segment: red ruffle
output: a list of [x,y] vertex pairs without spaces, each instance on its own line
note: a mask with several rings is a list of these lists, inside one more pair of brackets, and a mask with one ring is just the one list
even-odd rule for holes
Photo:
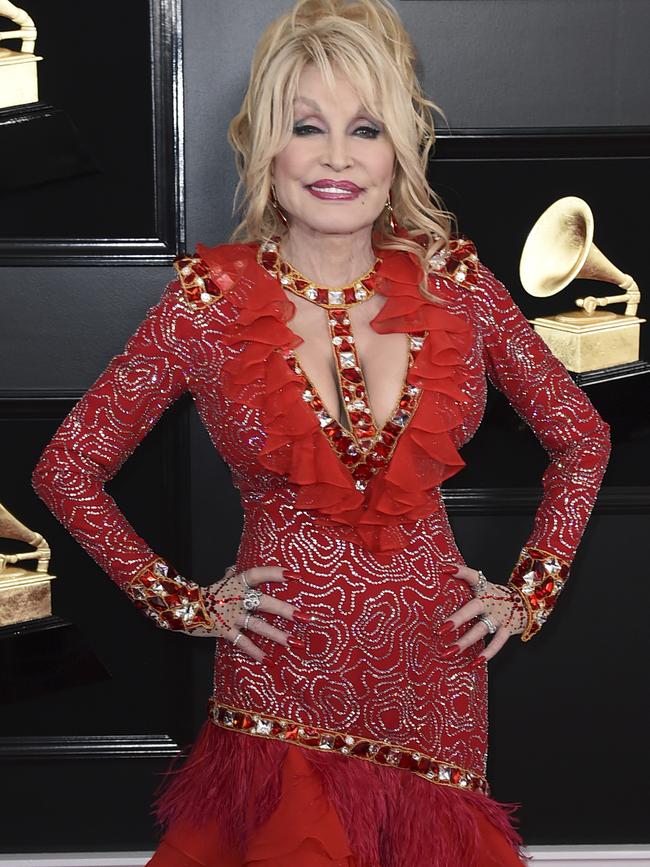
[[442,508],[435,489],[465,465],[455,446],[451,432],[462,423],[461,405],[469,400],[460,389],[466,373],[464,358],[472,343],[471,327],[466,320],[425,299],[419,289],[419,265],[412,255],[399,251],[380,251],[381,260],[375,282],[376,290],[388,298],[371,325],[378,333],[429,332],[406,378],[409,384],[422,386],[421,401],[400,437],[388,466],[372,478],[364,492],[357,491],[351,474],[332,450],[312,409],[302,400],[303,380],[291,370],[283,354],[304,342],[285,324],[293,317],[295,308],[278,283],[256,261],[257,244],[196,248],[238,313],[224,338],[227,345],[242,346],[242,352],[224,364],[221,383],[227,397],[235,402],[257,408],[262,414],[267,440],[258,461],[297,487],[296,508],[312,511],[319,520],[336,523],[345,536],[377,554],[389,555],[403,549],[406,540],[401,528]]

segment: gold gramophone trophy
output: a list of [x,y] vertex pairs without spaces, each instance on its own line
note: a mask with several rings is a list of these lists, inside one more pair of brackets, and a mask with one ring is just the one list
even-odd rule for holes
[[[23,542],[33,547],[32,551],[14,554],[0,553],[0,627],[11,625],[50,616],[52,612],[51,605],[51,582],[56,576],[48,574],[50,551],[48,544],[40,534],[27,528],[0,503],[0,538]],[[23,568],[22,564],[29,561],[35,561],[35,569]]]
[[0,47],[0,109],[38,102],[37,63],[43,58],[34,54],[34,50],[37,31],[34,22],[26,12],[7,0],[0,0],[0,17],[7,17],[17,25],[19,30],[0,31],[0,41],[22,39],[20,50],[16,51]]
[[[569,196],[558,200],[542,213],[527,237],[520,260],[520,279],[525,291],[536,297],[549,297],[559,292],[575,279],[594,279],[616,284],[624,293],[598,298],[591,296],[576,299],[577,310],[529,320],[544,341],[570,372],[582,373],[637,362],[639,358],[640,325],[647,320],[636,316],[640,292],[635,280],[612,264],[593,242],[594,219],[588,204],[580,198]],[[611,303],[626,302],[625,312],[621,314],[602,309]]]

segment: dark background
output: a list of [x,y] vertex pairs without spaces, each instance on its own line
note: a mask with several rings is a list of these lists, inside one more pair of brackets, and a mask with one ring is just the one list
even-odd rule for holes
[[[47,0],[32,0],[27,9],[38,27],[36,54],[44,58],[38,63],[39,100],[64,111],[77,131],[79,144],[91,157],[95,170],[81,176],[1,195],[0,237],[115,237],[119,225],[119,237],[150,236],[154,234],[154,179],[151,156],[152,131],[149,14],[147,0],[118,0],[111,4],[110,18],[90,11],[84,2],[52,3]],[[16,29],[7,19],[0,19],[2,29]],[[19,43],[2,43],[16,50]],[[105,38],[112,29],[116,32],[114,38]]]
[[[110,680],[45,694],[0,707],[0,754],[3,796],[2,852],[154,849],[156,836],[148,813],[154,789],[171,756],[193,739],[203,718],[211,683],[212,643],[164,633],[145,620],[56,523],[31,491],[28,478],[42,448],[74,401],[120,349],[173,274],[161,267],[35,267],[3,268],[0,355],[0,501],[46,537],[53,547],[54,612],[75,624],[111,674]],[[639,0],[403,0],[395,3],[417,44],[425,89],[446,114],[431,171],[432,184],[477,246],[481,258],[507,286],[528,317],[570,308],[580,294],[613,294],[610,287],[577,282],[546,303],[526,296],[518,280],[518,262],[525,236],[541,211],[561,195],[585,197],[595,214],[595,242],[618,267],[634,276],[642,290],[641,317],[648,313],[647,212],[650,147],[648,107],[650,3]],[[614,450],[605,483],[556,613],[531,643],[512,640],[491,664],[489,776],[496,799],[521,802],[521,830],[528,844],[650,843],[645,781],[648,777],[647,612],[650,602],[643,544],[650,508],[650,376],[589,386],[588,395],[612,427]],[[186,399],[171,410],[126,465],[110,488],[140,532],[184,571],[205,583],[232,561],[242,529],[238,497]],[[187,0],[184,5],[187,246],[224,242],[235,223],[230,215],[236,175],[224,133],[240,104],[253,47],[267,21],[288,8],[287,0]],[[468,465],[445,488],[456,537],[467,561],[495,580],[505,580],[531,527],[546,455],[501,395],[492,394],[481,431],[463,453]],[[86,27],[115,27],[115,52],[104,59],[106,81],[118,80],[129,17],[70,2],[91,18]],[[101,109],[111,97],[109,86],[101,95],[78,91]],[[125,235],[131,228],[127,194],[122,203]],[[642,357],[650,358],[646,326]],[[44,34],[36,52],[47,53]]]

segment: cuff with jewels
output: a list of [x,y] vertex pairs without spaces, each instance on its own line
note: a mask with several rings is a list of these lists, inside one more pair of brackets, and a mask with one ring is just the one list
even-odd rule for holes
[[539,631],[554,607],[569,574],[570,564],[555,554],[536,547],[525,546],[522,550],[507,585],[519,592],[525,604],[528,615],[528,624],[520,637],[522,641],[527,641]]
[[200,586],[178,575],[174,569],[159,557],[140,570],[132,580],[122,587],[138,609],[142,610],[144,614],[154,620],[157,625],[166,629],[186,632],[190,632],[199,627],[209,630],[214,628],[214,621],[206,610]]

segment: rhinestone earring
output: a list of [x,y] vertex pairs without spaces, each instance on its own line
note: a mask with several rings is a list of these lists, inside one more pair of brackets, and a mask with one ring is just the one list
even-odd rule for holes
[[391,230],[393,234],[397,234],[398,225],[395,218],[393,209],[391,195],[389,190],[388,199],[385,205],[385,208],[388,208],[388,212],[390,225]]
[[281,220],[285,227],[289,227],[289,222],[286,216],[282,210],[277,199],[275,188],[273,184],[271,186],[271,204],[279,218]]

